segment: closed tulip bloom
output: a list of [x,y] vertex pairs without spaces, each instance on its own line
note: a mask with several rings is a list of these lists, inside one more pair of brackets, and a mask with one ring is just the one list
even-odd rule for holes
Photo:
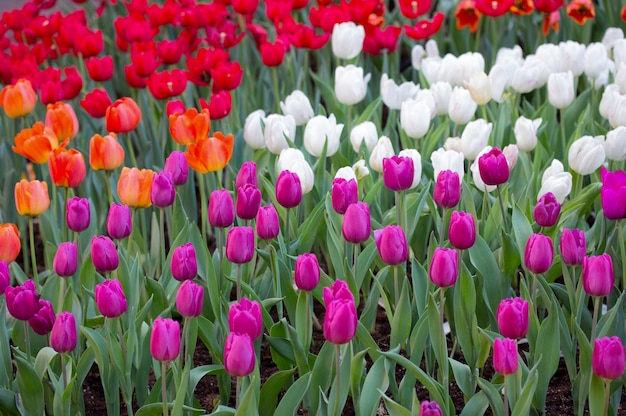
[[553,193],[560,204],[562,204],[571,191],[572,185],[572,176],[570,172],[565,172],[562,164],[559,160],[554,159],[549,167],[544,172],[542,176],[542,185],[537,197],[539,198],[547,192]]
[[203,138],[194,143],[189,144],[185,153],[189,167],[202,174],[220,170],[226,166],[230,160],[233,152],[234,138],[232,134],[225,136],[220,132],[216,132],[212,137]]
[[210,115],[208,109],[204,109],[200,112],[195,108],[188,108],[184,114],[177,113],[172,114],[168,116],[170,134],[177,143],[181,145],[186,145],[197,142],[199,140],[207,138],[210,130]]
[[121,172],[118,182],[117,189],[120,200],[123,204],[133,208],[145,208],[151,206],[150,194],[151,196],[151,189],[155,172],[148,169],[141,169],[124,167]]
[[359,103],[364,99],[367,92],[367,85],[371,77],[371,74],[363,75],[363,68],[352,65],[348,65],[346,66],[338,66],[335,71],[334,90],[338,102],[345,105],[353,105]]
[[523,338],[527,334],[528,330],[529,315],[528,312],[528,302],[521,298],[517,297],[518,298],[507,298],[502,300],[499,305],[497,310],[496,317],[500,333],[505,337],[515,339]]
[[425,101],[421,100],[408,99],[402,102],[401,107],[400,116],[401,126],[408,136],[414,139],[420,138],[426,134],[430,126],[431,111]]
[[516,120],[514,131],[514,135],[519,149],[526,152],[532,151],[537,146],[537,131],[542,122],[542,118],[532,120],[522,116]]
[[0,295],[4,293],[6,289],[10,284],[11,278],[9,270],[8,263],[6,260],[0,260]]
[[250,220],[255,218],[260,207],[262,198],[261,191],[257,188],[249,184],[245,184],[237,189],[237,193],[236,212],[238,217],[245,220]]
[[472,99],[479,105],[485,105],[491,100],[492,96],[491,87],[491,83],[489,78],[486,73],[482,71],[478,71],[471,75],[468,80],[463,83],[469,92]]
[[119,262],[118,254],[115,245],[111,239],[105,236],[96,236],[92,237],[91,250],[92,261],[96,270],[101,273],[106,273],[117,269]]
[[17,319],[25,321],[29,319],[38,311],[39,307],[38,301],[40,296],[36,291],[35,283],[31,280],[27,280],[20,286],[8,286],[5,290],[5,298],[8,310],[11,315]]
[[93,90],[85,94],[84,99],[80,100],[80,105],[91,117],[98,118],[104,118],[106,114],[107,109],[112,103],[111,99],[107,92],[104,88],[94,88]]
[[503,375],[508,375],[513,374],[517,371],[519,363],[518,364],[517,342],[513,339],[508,339],[496,338],[494,341],[494,345],[493,364],[495,371]]
[[379,138],[376,126],[372,121],[366,121],[353,127],[350,133],[350,141],[355,152],[359,154],[360,148],[362,143],[365,143],[365,147],[371,152],[374,147],[377,143]]
[[66,209],[66,222],[69,229],[75,232],[81,232],[87,229],[90,223],[90,204],[88,198],[72,197],[67,200]]
[[214,190],[209,197],[208,212],[208,218],[211,225],[218,228],[226,228],[233,224],[235,216],[235,209],[232,197],[229,191],[225,190]]
[[238,172],[236,179],[235,187],[238,188],[246,184],[249,184],[258,189],[257,167],[255,162],[251,161],[248,161],[243,163]]
[[326,157],[330,157],[338,151],[341,133],[343,129],[343,124],[337,124],[334,114],[332,114],[328,117],[322,116],[316,116],[310,119],[307,123],[304,132],[304,136],[303,140],[305,149],[312,155],[316,157],[321,157],[325,145],[326,147]]
[[481,178],[486,185],[499,185],[504,183],[509,179],[510,173],[509,166],[505,156],[499,148],[492,148],[491,150],[480,157],[478,161],[478,165]]
[[[295,126],[305,125],[308,121],[314,117],[314,112],[309,99],[306,94],[299,90],[295,90],[285,98],[285,101],[280,101],[280,107],[285,116],[291,115],[295,121]],[[288,137],[292,138],[294,137],[290,136]]]
[[118,240],[126,238],[130,236],[132,232],[132,217],[130,207],[123,204],[112,203],[108,211],[106,227],[107,227],[107,232],[111,238]]
[[78,252],[76,243],[72,242],[62,242],[59,246],[54,257],[53,266],[55,273],[61,277],[71,277],[77,271]]
[[244,226],[231,227],[227,235],[226,244],[226,257],[231,263],[242,264],[251,261],[255,251],[254,238],[254,232],[252,227]]
[[459,149],[466,159],[471,160],[476,159],[478,155],[487,145],[491,131],[493,127],[493,123],[488,123],[483,119],[479,119],[468,122],[463,131],[460,142],[460,149]]
[[414,176],[414,166],[413,161],[410,157],[391,156],[393,157],[383,159],[383,179],[386,187],[393,191],[402,191],[410,188],[412,184]]
[[338,279],[332,283],[330,287],[325,287],[323,290],[323,296],[324,304],[330,304],[334,300],[338,299],[342,299],[352,301],[354,300],[354,297],[348,286],[347,282],[343,280]]
[[553,261],[553,246],[551,238],[545,235],[535,233],[530,236],[525,248],[524,262],[528,270],[536,274],[544,273],[548,271]]
[[13,85],[6,85],[0,92],[0,105],[4,110],[8,117],[15,118],[23,116],[33,111],[37,101],[37,96],[29,80],[25,79],[20,79]]
[[86,174],[86,168],[83,154],[75,149],[67,149],[62,146],[50,152],[48,164],[51,179],[55,186],[62,187],[69,187],[74,188],[80,185],[84,179]]
[[225,342],[223,360],[226,372],[232,376],[241,377],[248,375],[253,372],[256,361],[256,357],[252,341],[248,334],[240,334],[231,332],[227,337]]
[[28,320],[29,325],[33,330],[36,333],[40,335],[47,335],[52,329],[56,319],[54,308],[50,302],[44,299],[39,299],[38,303],[39,307],[38,311]]
[[280,154],[284,149],[288,149],[289,145],[285,137],[289,138],[291,141],[295,141],[296,127],[296,123],[295,118],[291,115],[269,114],[264,120],[265,127],[264,130],[264,136],[265,144],[270,152],[276,154]]
[[357,326],[358,322],[354,300],[345,298],[334,298],[331,302],[326,302],[326,293],[330,288],[324,288],[324,297],[326,309],[324,320],[323,332],[326,340],[334,344],[344,344],[350,342],[356,333]]
[[37,122],[30,128],[26,128],[22,130],[15,136],[14,141],[13,151],[25,157],[34,163],[39,164],[47,163],[50,152],[58,147],[58,139],[52,129],[46,126],[41,122]]
[[31,216],[36,216],[40,215],[46,211],[50,205],[50,201],[48,193],[48,183],[37,180],[29,181],[23,179],[15,185],[15,202],[17,210],[20,215]]
[[383,171],[383,160],[386,158],[390,158],[394,156],[394,151],[393,146],[388,136],[381,136],[378,140],[376,144],[371,151],[369,160],[369,164],[372,169],[380,173],[384,172]]
[[430,157],[434,172],[434,177],[436,181],[441,172],[445,170],[450,170],[456,172],[461,179],[465,173],[464,168],[464,158],[462,153],[454,150],[447,150],[443,148],[440,148],[432,153]]
[[612,258],[606,253],[598,256],[587,256],[583,258],[582,267],[582,277],[583,287],[586,293],[591,296],[608,296],[612,291],[614,283],[614,271]]
[[600,192],[601,196],[601,201],[605,218],[616,220],[626,218],[626,172],[619,170],[612,172],[603,167],[602,166],[601,173],[602,187]]
[[17,227],[15,224],[9,223],[5,224],[0,224],[0,261],[6,261],[10,263],[16,260],[21,248],[21,244]]
[[361,53],[365,36],[365,28],[352,22],[336,23],[332,29],[331,42],[332,51],[336,58],[349,60],[354,58]]
[[331,199],[333,208],[338,214],[344,215],[349,205],[358,201],[358,185],[355,179],[347,180],[343,178],[335,178],[333,181],[331,193]]
[[68,104],[64,102],[55,102],[57,103],[47,105],[47,110],[45,118],[46,127],[52,128],[56,135],[59,141],[68,141],[76,136],[79,129],[79,123],[76,115],[72,107]]
[[112,78],[114,70],[114,65],[112,55],[108,55],[101,58],[92,57],[85,60],[85,64],[89,77],[94,81],[98,82],[102,82],[107,81]]
[[306,253],[297,257],[295,265],[294,276],[295,285],[301,290],[306,291],[311,291],[315,289],[320,279],[320,269],[316,255],[313,253]]
[[408,249],[406,236],[401,226],[390,225],[380,230],[374,230],[374,237],[376,245],[382,260],[389,265],[398,265],[406,262],[408,255]]
[[108,132],[119,133],[127,133],[135,129],[141,120],[142,114],[140,109],[136,102],[131,97],[124,97],[117,100],[107,109],[105,117],[106,123],[106,128]]
[[586,254],[586,241],[585,234],[582,230],[576,229],[564,229],[561,235],[560,242],[561,257],[564,263],[571,266],[582,264]]
[[261,305],[255,300],[250,300],[242,296],[241,301],[231,304],[228,315],[228,324],[231,332],[241,334],[247,334],[253,342],[263,333],[263,327]]
[[450,244],[454,247],[460,250],[471,248],[475,242],[476,238],[476,223],[472,214],[460,211],[452,211],[448,233]]
[[75,349],[77,342],[77,329],[74,315],[70,312],[62,312],[57,316],[51,331],[50,338],[50,346],[58,353],[69,353]]
[[195,278],[198,270],[197,265],[196,251],[192,243],[188,243],[175,248],[172,254],[170,265],[172,276],[179,281],[191,280]]
[[150,194],[150,200],[153,205],[160,208],[164,208],[173,204],[176,196],[176,191],[174,181],[171,173],[164,171],[162,171],[155,174],[153,178]]
[[196,317],[201,314],[203,305],[204,291],[203,287],[195,283],[191,280],[186,280],[181,285],[178,290],[176,297],[176,307],[178,311],[183,317],[190,318]]
[[547,87],[548,89],[548,99],[551,105],[556,108],[561,110],[569,106],[575,98],[574,83],[573,75],[571,71],[559,73],[551,73],[548,79]]
[[[619,126],[614,129],[607,132],[605,140],[604,145],[605,152],[607,159],[617,161],[621,161],[626,159],[626,126]],[[626,75],[626,63],[624,63],[624,72]]]
[[433,194],[433,198],[436,204],[440,207],[447,208],[451,208],[455,206],[459,203],[461,195],[461,187],[459,175],[457,173],[450,170],[443,170],[437,177]]
[[550,191],[539,198],[533,212],[533,216],[538,225],[545,227],[552,227],[557,221],[561,208],[561,204],[557,201],[555,196]]
[[243,138],[247,145],[254,149],[261,149],[266,147],[263,127],[265,123],[265,112],[260,109],[251,113],[246,117],[243,130]]
[[605,155],[603,143],[603,136],[583,136],[572,143],[568,151],[568,161],[570,168],[581,175],[587,175],[596,171],[605,162]]
[[257,213],[256,222],[256,232],[260,239],[267,240],[273,239],[278,236],[280,229],[278,214],[274,206],[270,204],[270,205],[260,207]]
[[172,175],[172,179],[175,186],[179,186],[183,185],[187,182],[189,171],[188,164],[184,152],[180,151],[173,151],[167,158],[163,170],[170,173]]
[[300,204],[302,197],[302,189],[299,176],[295,173],[288,170],[282,170],[279,175],[276,184],[276,198],[278,203],[285,208],[292,208],[297,206]]
[[456,250],[447,248],[437,247],[433,253],[429,269],[429,276],[431,281],[436,285],[443,288],[453,286],[456,282],[458,274],[458,254]]
[[120,316],[126,312],[127,308],[127,302],[125,294],[121,285],[120,281],[116,279],[107,280],[95,286],[95,299],[98,309],[102,315],[108,318],[115,318]]
[[461,87],[454,87],[450,96],[448,108],[448,115],[453,122],[457,124],[464,124],[471,120],[476,110],[477,106],[476,102],[472,99],[468,90]]
[[153,358],[159,361],[173,361],[178,357],[181,345],[180,332],[180,326],[178,322],[168,318],[163,318],[159,316],[154,321],[152,325],[152,330],[150,342],[150,350]]
[[420,411],[419,416],[444,416],[441,409],[437,402],[424,400],[420,404]]
[[620,338],[616,336],[595,339],[592,357],[592,368],[595,375],[604,379],[613,380],[620,378],[624,372],[626,359],[624,347]]
[[343,217],[342,230],[342,234],[345,240],[354,244],[359,244],[368,240],[371,234],[371,220],[369,206],[367,203],[358,201],[357,202],[349,205]]
[[123,148],[117,139],[115,133],[110,133],[105,136],[95,135],[91,138],[90,143],[89,161],[90,165],[93,170],[112,170],[117,168],[123,164],[125,153]]

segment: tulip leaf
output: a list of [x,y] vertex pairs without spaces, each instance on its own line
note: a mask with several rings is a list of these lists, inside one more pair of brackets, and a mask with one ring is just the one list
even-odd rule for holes
[[465,405],[459,416],[466,416],[483,415],[488,407],[489,405],[489,401],[484,391],[480,391],[472,396],[469,400]]
[[[340,409],[338,413],[344,413],[340,410],[345,407],[350,385],[350,370],[353,356],[351,343],[346,344],[335,345],[335,352],[340,354],[340,377],[338,381],[336,373],[330,390],[329,397],[329,409]],[[337,389],[339,389],[339,394],[337,394]]]
[[[621,295],[612,308],[605,314],[601,318],[598,323],[598,333],[597,337],[600,338],[612,335],[614,331],[615,322],[617,318],[617,313],[623,311],[622,303],[624,296],[624,292],[622,291]],[[622,317],[623,320],[623,314]]]
[[[135,416],[155,416],[163,414],[163,406],[162,402],[157,402],[144,405],[135,413]],[[205,409],[198,409],[184,405],[183,407],[182,407],[184,411],[199,415],[205,413]],[[229,415],[234,414],[234,412],[230,413],[224,413]],[[213,416],[217,413],[212,413]],[[169,404],[168,407],[172,407]]]
[[357,119],[353,125],[355,126],[360,124],[366,121],[370,121],[373,116],[380,105],[382,101],[382,96],[378,96],[377,98],[370,102],[366,108],[362,111]]
[[315,82],[319,87],[322,96],[326,105],[326,109],[329,114],[334,114],[339,119],[343,119],[344,115],[343,106],[339,105],[337,101],[335,93],[333,87],[329,84],[322,78],[315,73],[316,72],[310,70],[309,73]]
[[314,363],[311,374],[311,384],[310,388],[311,394],[311,411],[316,414],[320,405],[318,391],[327,391],[331,383],[332,377],[334,373],[333,369],[335,353],[334,352],[334,345],[326,341],[323,345]]
[[23,407],[32,415],[40,415],[44,414],[44,390],[41,379],[34,367],[27,361],[16,355],[15,358],[15,362],[17,369],[16,379],[19,396],[19,400]]
[[605,387],[603,383],[602,379],[594,374],[592,374],[591,378],[589,394],[589,412],[590,416],[604,416],[604,401]]
[[0,388],[0,413],[4,415],[11,416],[16,416],[21,415],[16,405],[16,401],[18,396],[15,392],[8,390],[4,388]]
[[378,348],[378,346],[372,337],[369,331],[363,325],[360,321],[357,324],[357,330],[356,334],[355,339],[358,343],[354,342],[356,346],[361,345],[368,351],[368,354],[373,361],[375,361],[379,358],[380,354]]
[[300,291],[298,298],[296,310],[296,318],[295,322],[298,338],[300,345],[308,350],[311,342],[312,330],[312,321],[311,317],[312,311],[312,295],[306,291]]
[[524,382],[523,387],[521,393],[517,399],[512,412],[512,416],[524,416],[529,414],[533,399],[533,397],[538,381],[538,373],[537,369],[539,364],[538,362],[529,373],[528,376]]
[[[454,329],[456,333],[458,341],[464,354],[465,359],[472,369],[475,367],[477,359],[478,329],[475,315],[476,305],[476,294],[473,280],[469,275],[462,262],[461,267],[460,280],[454,288],[454,300],[453,304],[454,320]],[[469,397],[472,396],[464,391],[465,395]]]
[[[285,320],[282,320],[283,325],[286,326],[287,333],[288,335],[288,339],[291,343],[296,363],[298,367],[299,373],[302,374],[309,372],[309,364],[307,360],[306,352],[302,345],[299,341],[298,334],[295,328],[287,324]],[[307,349],[308,352],[308,346]]]
[[[410,410],[402,406],[383,393],[385,392],[378,390],[382,397],[385,403],[385,407],[389,415],[390,416],[409,416],[412,414]],[[378,411],[378,407],[371,410]]]
[[476,386],[475,383],[475,376],[468,365],[455,360],[449,357],[448,361],[450,365],[456,382],[459,387],[463,393],[467,397],[471,397],[474,395]]
[[350,374],[350,391],[355,412],[355,414],[362,414],[360,405],[363,381],[366,373],[365,365],[366,365],[365,355],[367,354],[368,350],[359,347],[358,344],[353,341],[351,348],[359,351],[353,356]]
[[478,385],[484,393],[488,400],[494,414],[499,415],[504,414],[504,404],[500,392],[490,383],[483,379],[479,377],[477,380]]
[[369,370],[363,384],[359,406],[363,413],[364,414],[374,415],[380,401],[382,394],[386,391],[389,384],[389,379],[387,370],[385,367],[385,357],[381,357],[375,361]]
[[[309,387],[311,383],[311,373],[306,373],[297,379],[285,393],[274,413],[276,415],[295,415],[306,393],[310,390]],[[316,396],[315,392],[312,391],[311,397]]]
[[541,367],[542,371],[539,375],[535,397],[538,409],[544,413],[547,391],[550,380],[558,367],[560,355],[560,341],[558,323],[558,315],[555,309],[557,306],[555,301],[550,309],[548,317],[544,319],[539,328],[536,345],[541,347],[537,348],[532,351],[533,356],[531,362],[536,363],[538,358],[537,354],[541,354]]
[[475,244],[469,250],[471,263],[477,270],[477,276],[482,282],[483,293],[482,293],[485,304],[489,310],[489,314],[495,328],[495,318],[494,311],[496,311],[499,303],[502,298],[501,288],[503,280],[502,274],[499,269],[492,252],[483,238],[477,234]]
[[241,395],[241,398],[235,414],[243,416],[258,416],[259,398],[258,393],[260,389],[259,382],[260,384],[260,377],[258,371],[258,365],[256,365],[253,373],[248,376],[239,379],[238,382],[243,382],[244,389]]
[[264,382],[259,395],[262,399],[259,404],[259,415],[273,415],[275,410],[278,399],[278,396],[281,391],[292,379],[297,369],[293,368],[291,369],[277,372],[273,374]]
[[393,348],[398,345],[404,346],[405,345],[410,333],[412,325],[411,318],[411,303],[409,297],[409,293],[410,289],[408,284],[408,280],[406,278],[402,280],[402,291],[398,303],[396,304],[393,316],[393,320],[390,322],[391,326],[390,347]]
[[40,378],[43,378],[50,365],[50,363],[55,356],[56,358],[57,352],[50,347],[43,347],[38,353],[35,360],[34,367],[36,371]]

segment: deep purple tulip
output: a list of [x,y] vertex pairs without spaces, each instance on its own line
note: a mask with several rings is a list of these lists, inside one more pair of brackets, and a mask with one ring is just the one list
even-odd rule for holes
[[52,329],[56,318],[52,304],[48,301],[44,299],[39,299],[39,310],[28,321],[29,325],[33,330],[36,333],[40,335],[45,335],[49,333]]
[[254,232],[251,226],[237,226],[231,228],[227,234],[226,247],[226,257],[231,263],[241,264],[246,263],[252,260],[255,251]]
[[456,282],[458,274],[458,252],[453,249],[437,247],[433,253],[429,269],[429,276],[431,281],[436,285],[443,288],[453,286]]
[[601,201],[605,217],[614,220],[622,219],[626,218],[626,172],[619,170],[612,172],[603,167],[602,166],[601,173],[602,186],[601,191]]
[[408,258],[408,248],[406,236],[401,226],[390,225],[380,230],[374,230],[374,237],[376,245],[382,260],[389,265],[398,265],[404,263]]
[[261,204],[262,195],[259,189],[249,184],[245,184],[237,189],[236,213],[238,217],[245,220],[250,220],[256,217]]
[[237,175],[235,185],[236,189],[237,189],[245,184],[253,185],[252,186],[258,189],[257,168],[256,163],[252,161],[248,161],[243,163]]
[[251,301],[243,296],[240,301],[230,305],[228,316],[228,323],[230,331],[234,333],[246,334],[254,341],[263,333],[263,326],[261,308],[260,304],[255,300]]
[[161,171],[154,175],[150,193],[151,204],[159,208],[163,208],[173,205],[176,195],[175,182],[174,184],[172,173],[165,171]]
[[307,291],[311,291],[315,289],[320,279],[320,267],[316,255],[313,253],[307,253],[298,256],[296,260],[294,272],[294,280],[296,285],[300,290]]
[[582,264],[582,279],[583,287],[586,293],[591,296],[607,296],[612,292],[614,281],[614,271],[612,259],[606,252],[604,255],[584,257]]
[[4,292],[8,286],[9,288],[11,279],[9,270],[8,263],[6,260],[2,260],[1,262],[0,260],[0,295],[5,293]]
[[450,244],[454,247],[460,250],[470,249],[474,245],[476,238],[476,223],[472,214],[460,211],[452,211],[448,233]]
[[73,197],[67,200],[66,209],[66,222],[69,229],[75,232],[81,232],[87,229],[90,223],[90,204],[87,198]]
[[524,258],[524,262],[528,270],[536,274],[545,273],[551,267],[553,260],[553,246],[551,238],[545,235],[535,233],[531,235],[526,245]]
[[12,287],[10,286],[6,288],[5,293],[7,308],[10,314],[17,319],[25,321],[29,319],[38,311],[39,307],[38,301],[40,296],[36,291],[35,283],[31,280],[27,280],[20,286]]
[[280,231],[280,227],[278,214],[274,206],[270,204],[266,206],[260,207],[257,213],[256,224],[256,230],[259,237],[264,240],[269,240],[277,237]]
[[533,212],[533,217],[538,225],[544,227],[552,227],[557,221],[560,213],[561,207],[560,203],[557,200],[553,193],[549,192],[545,194],[538,200]]
[[183,317],[190,318],[199,316],[202,312],[204,293],[204,288],[190,280],[186,280],[181,285],[178,290],[176,297],[176,306],[178,311]]
[[111,238],[118,240],[126,238],[130,236],[132,232],[132,219],[130,207],[123,204],[112,203],[109,209],[107,220],[107,232]]
[[176,247],[173,252],[170,264],[172,275],[177,281],[182,281],[196,278],[198,268],[197,265],[196,251],[192,243],[187,243],[182,246]]
[[494,147],[488,152],[481,156],[478,161],[479,171],[481,178],[486,185],[491,185],[493,186],[505,183],[509,179],[510,173],[509,165],[503,152],[498,148]]
[[614,336],[610,337],[598,338],[594,340],[594,345],[592,357],[592,368],[595,375],[605,379],[612,380],[620,378],[624,372],[626,359],[624,347],[619,337]]
[[282,206],[286,208],[292,208],[297,206],[300,204],[302,197],[302,189],[300,179],[296,173],[285,170],[281,171],[276,182],[276,190],[275,190],[277,202]]
[[163,318],[159,316],[153,321],[150,343],[150,350],[153,358],[159,361],[173,361],[178,357],[181,345],[180,330],[180,326],[178,322],[168,318]]
[[518,360],[517,343],[514,339],[504,338],[506,339],[499,338],[494,339],[494,345],[493,364],[495,371],[503,375],[507,375],[514,374],[517,370],[519,365]]
[[415,170],[413,159],[409,157],[395,156],[388,158],[383,158],[383,180],[386,187],[393,191],[401,191],[409,189],[413,183],[414,175],[414,168]]
[[95,236],[92,238],[91,251],[92,261],[97,271],[102,273],[110,272],[118,268],[119,262],[118,252],[114,243],[109,237],[103,236]]
[[68,277],[73,276],[77,269],[77,261],[78,255],[77,244],[73,242],[64,242],[59,245],[53,260],[53,268],[56,274],[61,277]]
[[227,336],[224,347],[223,360],[226,372],[232,376],[241,377],[251,374],[254,369],[256,358],[252,341],[248,334],[244,333],[236,333],[232,332]]
[[582,230],[576,229],[564,229],[560,239],[560,244],[561,256],[564,263],[568,265],[581,265],[586,254],[586,241],[585,234]]
[[461,195],[461,185],[458,173],[450,170],[442,170],[437,177],[433,194],[433,199],[438,206],[444,208],[451,208],[455,206],[459,203]]
[[127,302],[125,294],[119,280],[115,279],[111,280],[106,280],[102,283],[95,286],[95,298],[96,304],[102,315],[109,318],[115,318],[120,316],[126,312],[127,308]]
[[172,178],[175,186],[180,186],[185,184],[188,178],[188,172],[189,170],[187,161],[184,152],[180,151],[173,151],[168,157],[165,162],[164,168],[163,170],[172,174]]
[[527,334],[529,325],[528,302],[521,298],[517,297],[518,298],[507,298],[502,300],[499,305],[497,311],[496,316],[500,333],[505,337],[515,339],[523,338]]
[[332,185],[331,198],[333,209],[338,213],[344,215],[349,205],[358,201],[358,185],[355,179],[347,180],[343,178],[335,178]]
[[50,345],[57,353],[69,353],[76,347],[77,341],[77,329],[74,315],[69,312],[61,312],[56,318],[50,334]]
[[351,243],[358,244],[367,241],[371,234],[371,222],[369,204],[359,201],[349,205],[343,217],[342,229],[342,233],[345,240]]
[[210,224],[214,227],[221,228],[226,228],[233,224],[235,217],[234,203],[231,195],[228,190],[214,190],[210,195],[208,207],[208,216]]

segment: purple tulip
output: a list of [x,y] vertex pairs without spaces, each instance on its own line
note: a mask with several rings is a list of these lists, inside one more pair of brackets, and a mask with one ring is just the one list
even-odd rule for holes
[[436,181],[433,196],[434,201],[439,207],[446,208],[451,208],[455,206],[459,203],[461,195],[461,185],[458,173],[450,170],[444,170],[439,173]]
[[503,339],[497,337],[494,341],[494,345],[493,364],[495,371],[503,375],[507,375],[514,374],[517,370],[519,365],[518,360],[517,344],[515,340],[507,338]]
[[581,265],[586,254],[586,241],[585,234],[582,230],[576,229],[564,229],[560,239],[560,244],[561,256],[564,263],[568,265]]
[[411,157],[393,156],[389,158],[383,158],[383,180],[386,187],[393,191],[402,191],[410,188],[412,184],[414,176],[414,163]]
[[528,270],[536,274],[544,273],[548,271],[553,261],[553,246],[551,237],[536,233],[531,235],[526,245],[524,258],[524,262]]
[[349,205],[358,202],[358,185],[355,179],[350,179],[349,181],[343,178],[335,178],[332,185],[331,198],[333,208],[338,214],[344,215]]
[[419,416],[442,416],[443,414],[441,409],[439,405],[434,401],[429,401],[425,400],[420,403],[420,411]]
[[73,242],[64,242],[59,245],[53,260],[53,268],[56,274],[61,277],[70,277],[77,271],[77,259],[78,255],[77,244]]
[[237,175],[236,180],[235,187],[237,189],[245,184],[248,184],[258,189],[257,168],[256,163],[252,161],[248,161],[243,163]]
[[198,268],[197,265],[196,252],[192,243],[187,243],[182,246],[176,247],[173,252],[170,264],[172,275],[177,281],[182,281],[196,278]]
[[626,172],[619,170],[612,172],[603,167],[601,168],[601,179],[602,183],[601,194],[601,201],[605,217],[609,219],[616,220],[626,218]]
[[8,263],[6,260],[2,260],[1,262],[0,260],[0,295],[5,293],[6,288],[10,286],[10,283],[11,279],[9,270]]
[[90,204],[87,198],[73,197],[67,200],[66,209],[66,222],[69,229],[75,232],[81,232],[87,229],[90,223]]
[[470,249],[474,245],[476,238],[476,223],[472,214],[460,211],[452,211],[448,232],[450,244],[454,247],[460,250]]
[[320,279],[320,267],[316,255],[313,253],[306,253],[297,257],[295,265],[294,276],[295,285],[301,290],[306,291],[313,291],[318,284]]
[[329,287],[325,287],[323,290],[323,295],[324,303],[327,304],[331,303],[334,299],[342,299],[349,300],[354,302],[354,297],[352,293],[349,288],[348,284],[342,280],[337,280]]
[[371,223],[370,212],[368,204],[360,201],[348,206],[343,218],[342,229],[342,233],[345,240],[351,243],[359,244],[368,240],[371,234]]
[[553,193],[547,192],[538,200],[533,212],[533,216],[537,224],[543,227],[551,227],[557,222],[561,207],[560,203],[557,200]]
[[163,170],[172,174],[172,178],[175,186],[180,186],[185,184],[188,178],[188,172],[189,170],[187,161],[184,152],[180,151],[173,151],[168,157],[165,162],[164,168]]
[[123,204],[112,203],[109,209],[107,220],[107,232],[111,238],[118,240],[126,238],[130,236],[132,231],[132,219],[130,207]]
[[76,347],[77,341],[77,329],[74,315],[69,312],[61,312],[56,318],[50,334],[50,345],[57,353],[69,353]]
[[255,300],[251,301],[243,296],[240,301],[231,304],[228,314],[228,320],[229,328],[232,333],[247,334],[251,340],[256,340],[262,333],[263,329],[263,325],[261,313],[261,305]]
[[231,228],[227,234],[226,247],[226,257],[231,263],[241,264],[246,263],[252,260],[255,251],[254,238],[254,232],[251,226],[237,226]]
[[502,300],[499,305],[497,311],[496,316],[500,333],[505,337],[515,339],[523,338],[527,334],[529,325],[528,302],[521,298],[517,297],[518,298],[507,298]]
[[336,298],[329,303],[325,303],[326,307],[326,312],[324,320],[323,332],[325,339],[334,344],[344,344],[350,341],[356,333],[357,323],[358,323],[354,301],[341,298]]
[[583,287],[586,293],[591,296],[607,296],[612,292],[614,281],[614,271],[612,259],[606,252],[604,255],[584,257],[582,264],[582,279]]
[[300,204],[302,197],[302,189],[299,177],[296,173],[285,170],[281,171],[276,182],[276,190],[275,190],[277,202],[282,206],[286,208],[292,208],[297,206]]
[[10,314],[17,319],[25,321],[29,319],[38,311],[39,307],[38,301],[40,296],[36,291],[35,283],[31,280],[27,280],[20,286],[12,287],[10,286],[6,288],[5,293],[7,308]]
[[269,240],[278,236],[280,229],[278,214],[274,206],[270,204],[259,208],[256,219],[256,230],[259,237],[264,240]]
[[201,314],[203,305],[204,291],[203,287],[195,283],[191,280],[186,280],[181,285],[178,290],[176,298],[176,306],[179,313],[184,317],[190,318],[199,316]]
[[123,289],[119,280],[115,279],[111,280],[106,280],[102,283],[95,286],[95,298],[96,304],[102,315],[109,318],[115,318],[120,316],[126,312],[127,308],[127,301]]
[[251,373],[254,369],[256,358],[252,341],[248,334],[244,333],[240,334],[231,332],[227,337],[225,342],[224,349],[223,360],[225,369],[231,376],[242,377]]
[[404,263],[408,258],[408,248],[406,236],[401,226],[390,225],[380,230],[374,230],[374,237],[376,245],[382,260],[389,265],[398,265]]
[[176,195],[175,182],[174,184],[172,173],[165,171],[161,171],[154,175],[150,193],[151,204],[159,208],[163,208],[173,205]]
[[250,220],[255,218],[260,207],[262,198],[261,191],[257,188],[249,184],[245,184],[237,189],[236,213],[238,217],[245,220]]
[[429,269],[429,276],[431,281],[436,285],[443,288],[453,286],[456,282],[458,274],[458,255],[457,250],[439,247],[434,250]]
[[621,377],[625,369],[625,352],[624,347],[620,338],[616,336],[600,338],[594,339],[594,345],[592,357],[592,368],[595,375],[608,380],[613,380]]
[[219,228],[226,228],[233,224],[235,217],[234,203],[231,195],[228,190],[214,190],[210,195],[208,207],[208,216],[210,224],[214,227]]
[[119,260],[117,250],[113,241],[109,238],[105,236],[95,236],[92,238],[91,251],[92,261],[97,271],[101,273],[110,272],[118,268]]
[[40,335],[45,335],[49,333],[52,329],[56,319],[53,306],[50,302],[44,299],[39,299],[39,310],[27,321],[34,332]]
[[481,156],[478,161],[479,171],[481,178],[486,185],[499,185],[505,183],[509,179],[510,171],[508,163],[504,154],[499,148],[494,147],[488,152]]
[[181,345],[180,330],[180,326],[178,322],[168,318],[163,318],[159,316],[153,321],[150,343],[150,350],[153,358],[159,361],[172,361],[178,357]]

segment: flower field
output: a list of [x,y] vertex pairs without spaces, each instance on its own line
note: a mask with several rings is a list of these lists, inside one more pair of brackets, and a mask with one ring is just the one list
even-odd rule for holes
[[32,0],[0,14],[0,326],[0,414],[7,415],[342,415],[624,415],[626,316],[626,172],[626,5],[618,1],[565,0],[316,0]]

